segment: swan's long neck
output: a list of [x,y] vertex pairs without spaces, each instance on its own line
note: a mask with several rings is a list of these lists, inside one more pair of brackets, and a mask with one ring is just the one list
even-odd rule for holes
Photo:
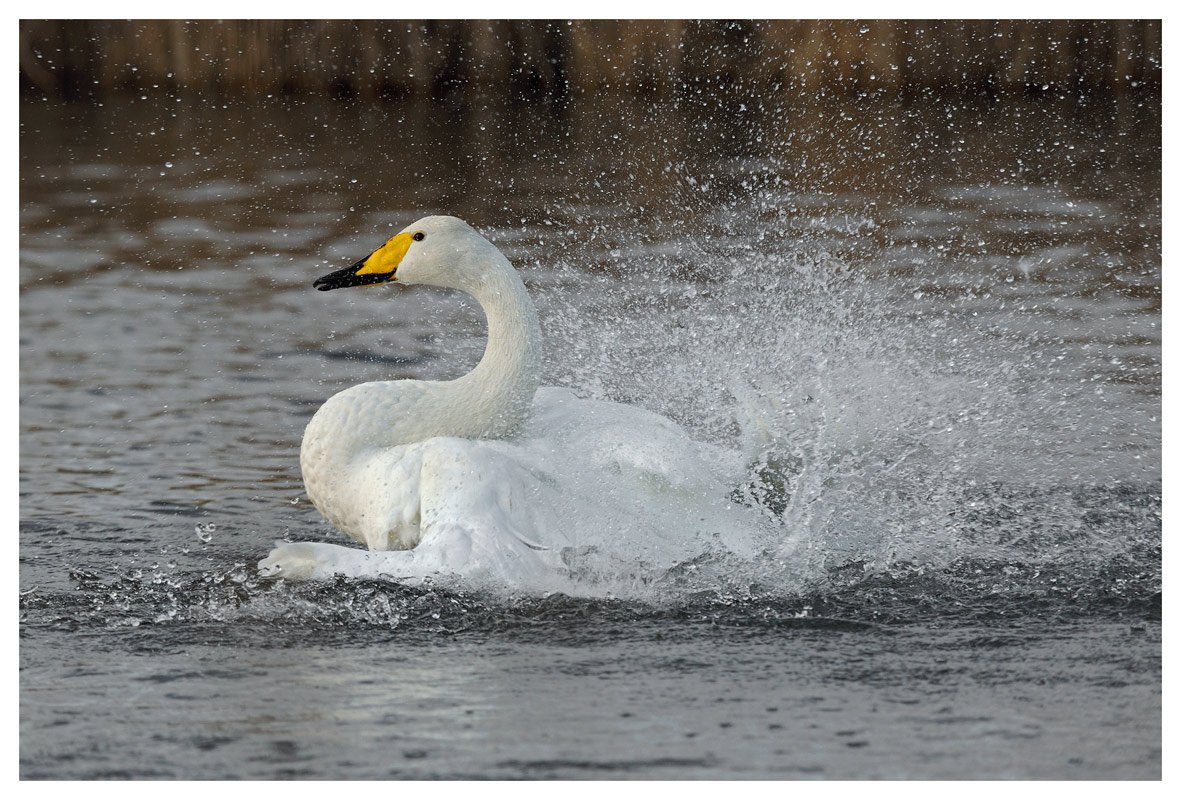
[[477,299],[486,314],[488,330],[487,345],[482,359],[472,371],[449,384],[456,402],[456,418],[463,417],[460,429],[452,435],[493,438],[510,435],[521,428],[526,419],[540,381],[541,365],[541,336],[535,307],[521,279],[508,261],[494,249],[489,255],[489,266],[478,283],[465,289]]

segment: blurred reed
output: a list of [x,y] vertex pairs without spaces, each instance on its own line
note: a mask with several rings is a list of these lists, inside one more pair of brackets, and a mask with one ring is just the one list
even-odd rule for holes
[[515,99],[555,98],[613,88],[656,94],[735,89],[919,93],[1033,92],[1070,90],[1124,93],[1142,89],[1159,92],[1161,77],[1161,24],[1159,20],[923,21],[283,21],[22,21],[20,25],[21,90],[78,100],[155,87],[228,95],[325,94],[342,97],[440,97],[472,91]]

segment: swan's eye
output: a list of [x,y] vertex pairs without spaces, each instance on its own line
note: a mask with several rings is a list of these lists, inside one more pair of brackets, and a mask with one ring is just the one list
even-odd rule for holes
[[421,232],[415,232],[412,237],[414,241],[421,241],[425,238],[425,234]]

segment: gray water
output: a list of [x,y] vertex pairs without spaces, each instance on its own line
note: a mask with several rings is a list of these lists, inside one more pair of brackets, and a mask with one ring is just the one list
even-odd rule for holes
[[[1159,778],[1161,767],[1161,214],[1159,101],[847,101],[576,102],[566,108],[357,104],[275,99],[254,104],[154,94],[90,107],[26,100],[21,107],[20,409],[20,771],[23,778]],[[311,279],[352,262],[419,215],[458,214],[480,229],[517,264],[537,302],[546,338],[546,383],[663,412],[704,440],[735,445],[743,396],[765,408],[771,445],[733,497],[763,510],[771,539],[758,560],[686,564],[609,598],[588,581],[586,596],[499,596],[370,580],[298,585],[258,580],[252,567],[276,539],[342,541],[302,496],[297,450],[305,421],[332,392],[367,379],[452,377],[473,366],[482,348],[482,315],[469,299],[427,289],[314,293]]]

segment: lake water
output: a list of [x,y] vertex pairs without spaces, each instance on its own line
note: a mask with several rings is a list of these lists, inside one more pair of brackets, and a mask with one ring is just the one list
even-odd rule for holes
[[[154,94],[91,106],[22,101],[20,125],[20,773],[23,778],[1159,778],[1161,770],[1161,151],[1159,101],[795,101],[643,102],[605,96],[559,108],[224,100]],[[546,339],[545,383],[665,413],[703,440],[734,445],[741,398],[760,398],[774,445],[734,497],[765,512],[770,546],[752,562],[696,563],[628,585],[541,597],[367,581],[303,584],[259,580],[253,566],[277,538],[342,542],[302,495],[297,452],[306,420],[331,393],[367,379],[456,377],[480,358],[484,320],[472,300],[423,288],[318,294],[310,281],[359,257],[424,213],[456,213],[484,232],[519,267],[537,303]]]

